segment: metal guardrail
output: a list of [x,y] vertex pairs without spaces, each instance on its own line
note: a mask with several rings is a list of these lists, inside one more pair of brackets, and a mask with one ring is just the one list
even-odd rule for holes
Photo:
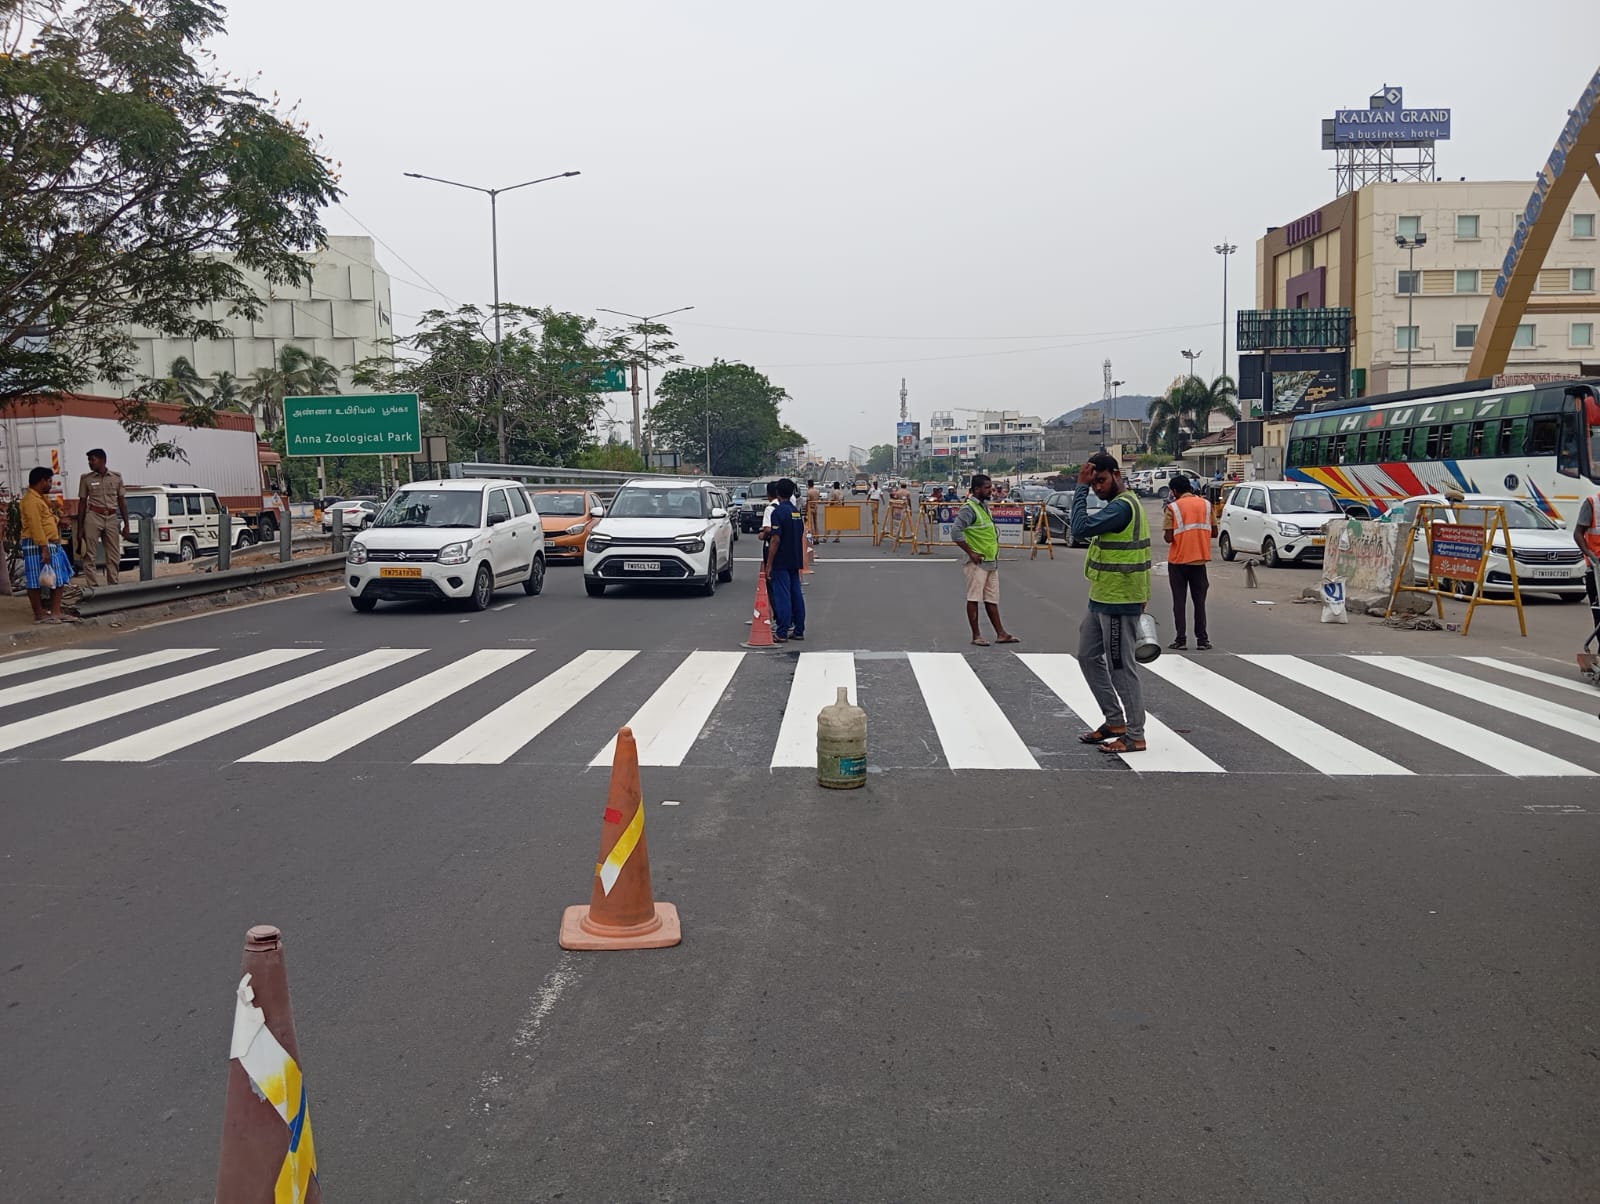
[[450,478],[501,478],[521,481],[530,485],[550,487],[588,488],[608,498],[621,485],[630,480],[643,479],[677,482],[693,479],[705,479],[731,491],[738,486],[747,485],[752,477],[715,476],[577,469],[557,466],[535,466],[461,462],[448,464]]
[[227,591],[302,576],[337,570],[346,559],[341,553],[252,567],[163,578],[84,590],[75,608],[80,616],[89,617]]

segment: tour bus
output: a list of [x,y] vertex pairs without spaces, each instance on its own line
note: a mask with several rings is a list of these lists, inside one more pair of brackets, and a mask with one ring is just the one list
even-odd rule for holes
[[1524,498],[1570,530],[1582,503],[1600,484],[1600,379],[1527,380],[1515,377],[1501,377],[1353,401],[1339,401],[1293,418],[1285,456],[1285,478],[1327,486],[1347,511],[1377,516],[1408,497],[1448,490]]

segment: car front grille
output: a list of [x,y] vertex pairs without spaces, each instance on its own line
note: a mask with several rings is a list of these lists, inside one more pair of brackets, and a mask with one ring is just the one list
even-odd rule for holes
[[671,537],[660,538],[654,537],[615,537],[607,536],[604,547],[653,547],[670,548],[676,546],[676,540]]
[[424,563],[437,561],[438,550],[402,550],[376,549],[368,548],[368,561],[387,563]]
[[1571,549],[1529,549],[1513,547],[1513,555],[1518,564],[1543,565],[1575,565],[1582,561],[1583,553],[1575,547]]

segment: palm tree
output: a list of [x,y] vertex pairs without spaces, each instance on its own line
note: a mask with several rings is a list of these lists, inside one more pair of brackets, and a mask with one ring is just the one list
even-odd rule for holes
[[1236,422],[1242,417],[1236,402],[1237,395],[1236,386],[1232,378],[1225,374],[1217,376],[1208,386],[1194,375],[1185,379],[1179,406],[1182,419],[1186,422],[1192,441],[1204,437],[1209,431],[1210,416],[1214,413],[1219,413]]
[[281,424],[284,398],[288,396],[319,396],[338,392],[339,370],[331,361],[290,343],[281,348],[272,366],[256,370],[240,395],[249,412],[257,416],[268,433]]
[[1186,382],[1175,382],[1166,394],[1152,398],[1147,409],[1149,421],[1148,442],[1153,451],[1165,441],[1169,454],[1175,457],[1181,454],[1186,439],[1184,429],[1185,410],[1183,404]]

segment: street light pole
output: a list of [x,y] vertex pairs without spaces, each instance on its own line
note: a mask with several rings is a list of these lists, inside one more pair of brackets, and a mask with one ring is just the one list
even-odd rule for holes
[[506,187],[492,189],[414,172],[403,172],[406,177],[428,180],[482,193],[489,197],[491,209],[491,236],[494,332],[494,389],[498,452],[501,464],[509,461],[504,409],[501,399],[502,354],[501,323],[498,266],[497,199],[499,194],[552,180],[577,176],[580,172],[575,170],[526,181]]
[[1408,251],[1408,275],[1411,287],[1407,293],[1407,332],[1406,389],[1410,390],[1412,386],[1412,365],[1417,336],[1413,315],[1413,307],[1418,283],[1414,266],[1414,253],[1417,248],[1426,245],[1427,237],[1425,233],[1418,232],[1412,239],[1400,234],[1396,236],[1396,245]]
[[1223,302],[1222,325],[1222,374],[1227,376],[1228,352],[1228,295],[1229,257],[1238,250],[1237,245],[1231,244],[1225,240],[1222,244],[1216,245],[1213,250],[1223,258]]
[[[643,326],[659,318],[682,312],[693,310],[696,306],[690,305],[650,315],[640,315],[597,306],[598,311],[633,319]],[[634,402],[633,436],[635,449],[646,455],[642,438],[643,428],[638,396],[635,391]],[[647,330],[643,333],[643,348],[646,383],[645,388],[644,414],[647,415],[650,407],[650,383],[649,334]]]

